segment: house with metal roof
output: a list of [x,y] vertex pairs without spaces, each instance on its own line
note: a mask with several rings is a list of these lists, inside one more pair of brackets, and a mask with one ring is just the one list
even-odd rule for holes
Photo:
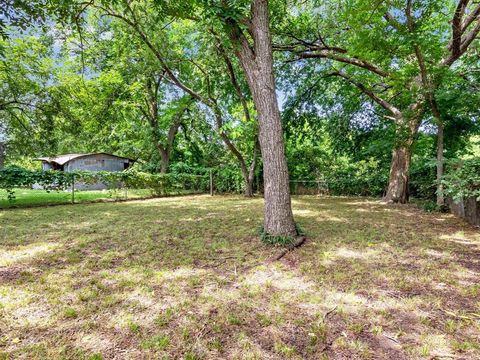
[[[113,172],[127,170],[136,160],[102,152],[100,153],[74,154],[68,154],[51,157],[40,157],[33,160],[42,161],[42,168],[44,171],[51,170],[55,170],[68,172],[77,171],[108,171]],[[106,185],[102,183],[89,184],[75,183],[75,189],[105,189]]]

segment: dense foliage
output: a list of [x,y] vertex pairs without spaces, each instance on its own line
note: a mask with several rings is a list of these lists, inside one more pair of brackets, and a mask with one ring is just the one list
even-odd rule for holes
[[82,171],[67,172],[59,171],[32,171],[17,167],[8,167],[0,171],[0,189],[6,189],[10,201],[15,201],[15,189],[23,187],[30,188],[35,185],[49,191],[57,191],[71,189],[72,185],[77,183],[88,184],[93,184],[99,182],[105,184],[107,188],[112,189],[120,188],[143,189],[148,189],[152,194],[157,196],[178,193],[207,192],[209,188],[209,175],[203,175],[172,173],[168,174],[154,174],[136,171],[111,172],[101,171],[96,172]]
[[480,201],[480,157],[461,161],[458,160],[450,161],[447,165],[450,171],[449,171],[445,177],[444,182],[446,194],[456,200],[464,198],[474,197]]
[[[72,175],[86,180],[91,175],[110,184],[121,182],[128,186],[165,189],[188,185],[184,174],[199,175],[203,180],[212,168],[216,191],[241,193],[250,185],[256,192],[263,189],[262,158],[258,148],[258,113],[229,30],[232,21],[242,24],[238,30],[246,32],[251,1],[99,1],[85,2],[70,0],[59,2],[33,1],[8,1],[4,7],[7,15],[0,24],[0,163],[31,168],[27,161],[32,158],[66,153],[103,151],[139,159],[135,172],[116,174],[58,174],[7,168],[2,174],[2,187],[29,186],[36,182],[48,189],[69,187]],[[293,193],[301,188],[321,188],[331,194],[383,196],[388,189],[393,150],[404,147],[411,156],[407,171],[409,194],[418,198],[434,200],[438,191],[437,169],[445,157],[447,176],[443,179],[446,195],[463,196],[476,193],[474,160],[465,161],[461,169],[453,165],[470,156],[479,156],[479,71],[477,28],[480,5],[471,1],[443,0],[374,2],[366,0],[340,1],[297,1],[269,0],[270,24],[273,37],[275,75],[281,107],[289,174]],[[459,21],[464,21],[462,28],[454,28]]]

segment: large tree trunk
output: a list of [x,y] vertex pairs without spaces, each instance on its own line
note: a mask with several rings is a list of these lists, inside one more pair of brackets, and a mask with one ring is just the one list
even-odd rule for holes
[[255,43],[252,48],[239,26],[231,20],[228,24],[231,28],[230,36],[235,46],[235,50],[246,76],[258,114],[259,128],[259,139],[263,161],[264,180],[265,184],[264,195],[264,229],[266,233],[276,236],[291,236],[297,234],[293,217],[289,187],[289,178],[284,146],[283,132],[279,108],[278,107],[273,69],[272,47],[269,27],[268,0],[252,0],[251,34]]
[[383,201],[395,203],[406,203],[409,197],[408,192],[408,183],[409,179],[408,175],[411,158],[411,150],[409,146],[401,146],[394,149],[392,153],[392,160],[390,170],[389,183],[387,192]]
[[170,159],[169,154],[169,149],[165,149],[159,146],[158,147],[159,153],[161,158],[160,165],[160,173],[165,174],[168,172],[169,163]]
[[264,165],[263,167],[265,187],[264,191],[265,203],[265,211],[264,226],[266,233],[273,235],[295,235],[295,227],[291,205],[288,170],[285,155],[282,126],[273,80],[273,76],[268,73],[266,78],[258,79],[254,93],[254,100],[258,112],[259,122],[259,137]]
[[412,151],[412,147],[418,132],[422,119],[424,108],[424,99],[420,97],[417,102],[413,104],[409,107],[408,112],[412,114],[409,118],[404,118],[401,113],[397,114],[396,119],[397,128],[396,133],[396,139],[397,143],[392,152],[392,158],[390,171],[388,188],[384,200],[389,203],[406,203],[409,199],[409,173]]

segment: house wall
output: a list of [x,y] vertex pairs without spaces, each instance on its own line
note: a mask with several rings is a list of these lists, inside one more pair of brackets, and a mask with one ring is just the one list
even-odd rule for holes
[[122,171],[125,169],[124,164],[128,164],[128,160],[119,158],[105,154],[97,154],[88,156],[77,158],[70,161],[64,166],[64,171],[68,172],[77,170],[94,171]]
[[[123,171],[129,163],[128,159],[119,158],[105,154],[97,154],[78,158],[70,161],[64,166],[64,171],[68,172],[75,171],[108,171],[110,172]],[[107,189],[106,185],[100,182],[93,184],[88,184],[77,182],[79,183],[75,183],[75,188],[79,190],[96,190]]]
[[51,164],[47,163],[49,162],[43,161],[42,164],[42,170],[44,171],[51,170],[52,168]]

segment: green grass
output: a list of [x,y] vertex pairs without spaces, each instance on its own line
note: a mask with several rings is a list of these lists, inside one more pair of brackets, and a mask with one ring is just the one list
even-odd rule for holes
[[[48,192],[44,190],[20,189],[15,190],[15,202],[9,202],[6,191],[0,189],[0,208],[23,207],[71,203],[72,196],[70,191],[52,191]],[[127,190],[126,198],[125,195],[125,191],[121,190],[112,191],[106,190],[76,191],[75,194],[75,203],[101,201],[113,201],[117,199],[123,200],[150,197],[151,195],[150,191],[145,189],[135,190]]]
[[0,359],[108,359],[114,357],[164,359],[383,359],[480,358],[480,301],[478,297],[480,233],[448,214],[424,212],[413,206],[389,206],[372,199],[301,196],[293,199],[295,219],[308,236],[307,243],[273,264],[267,261],[280,250],[263,243],[256,233],[262,219],[263,200],[233,197],[186,196],[126,202],[0,210]]

